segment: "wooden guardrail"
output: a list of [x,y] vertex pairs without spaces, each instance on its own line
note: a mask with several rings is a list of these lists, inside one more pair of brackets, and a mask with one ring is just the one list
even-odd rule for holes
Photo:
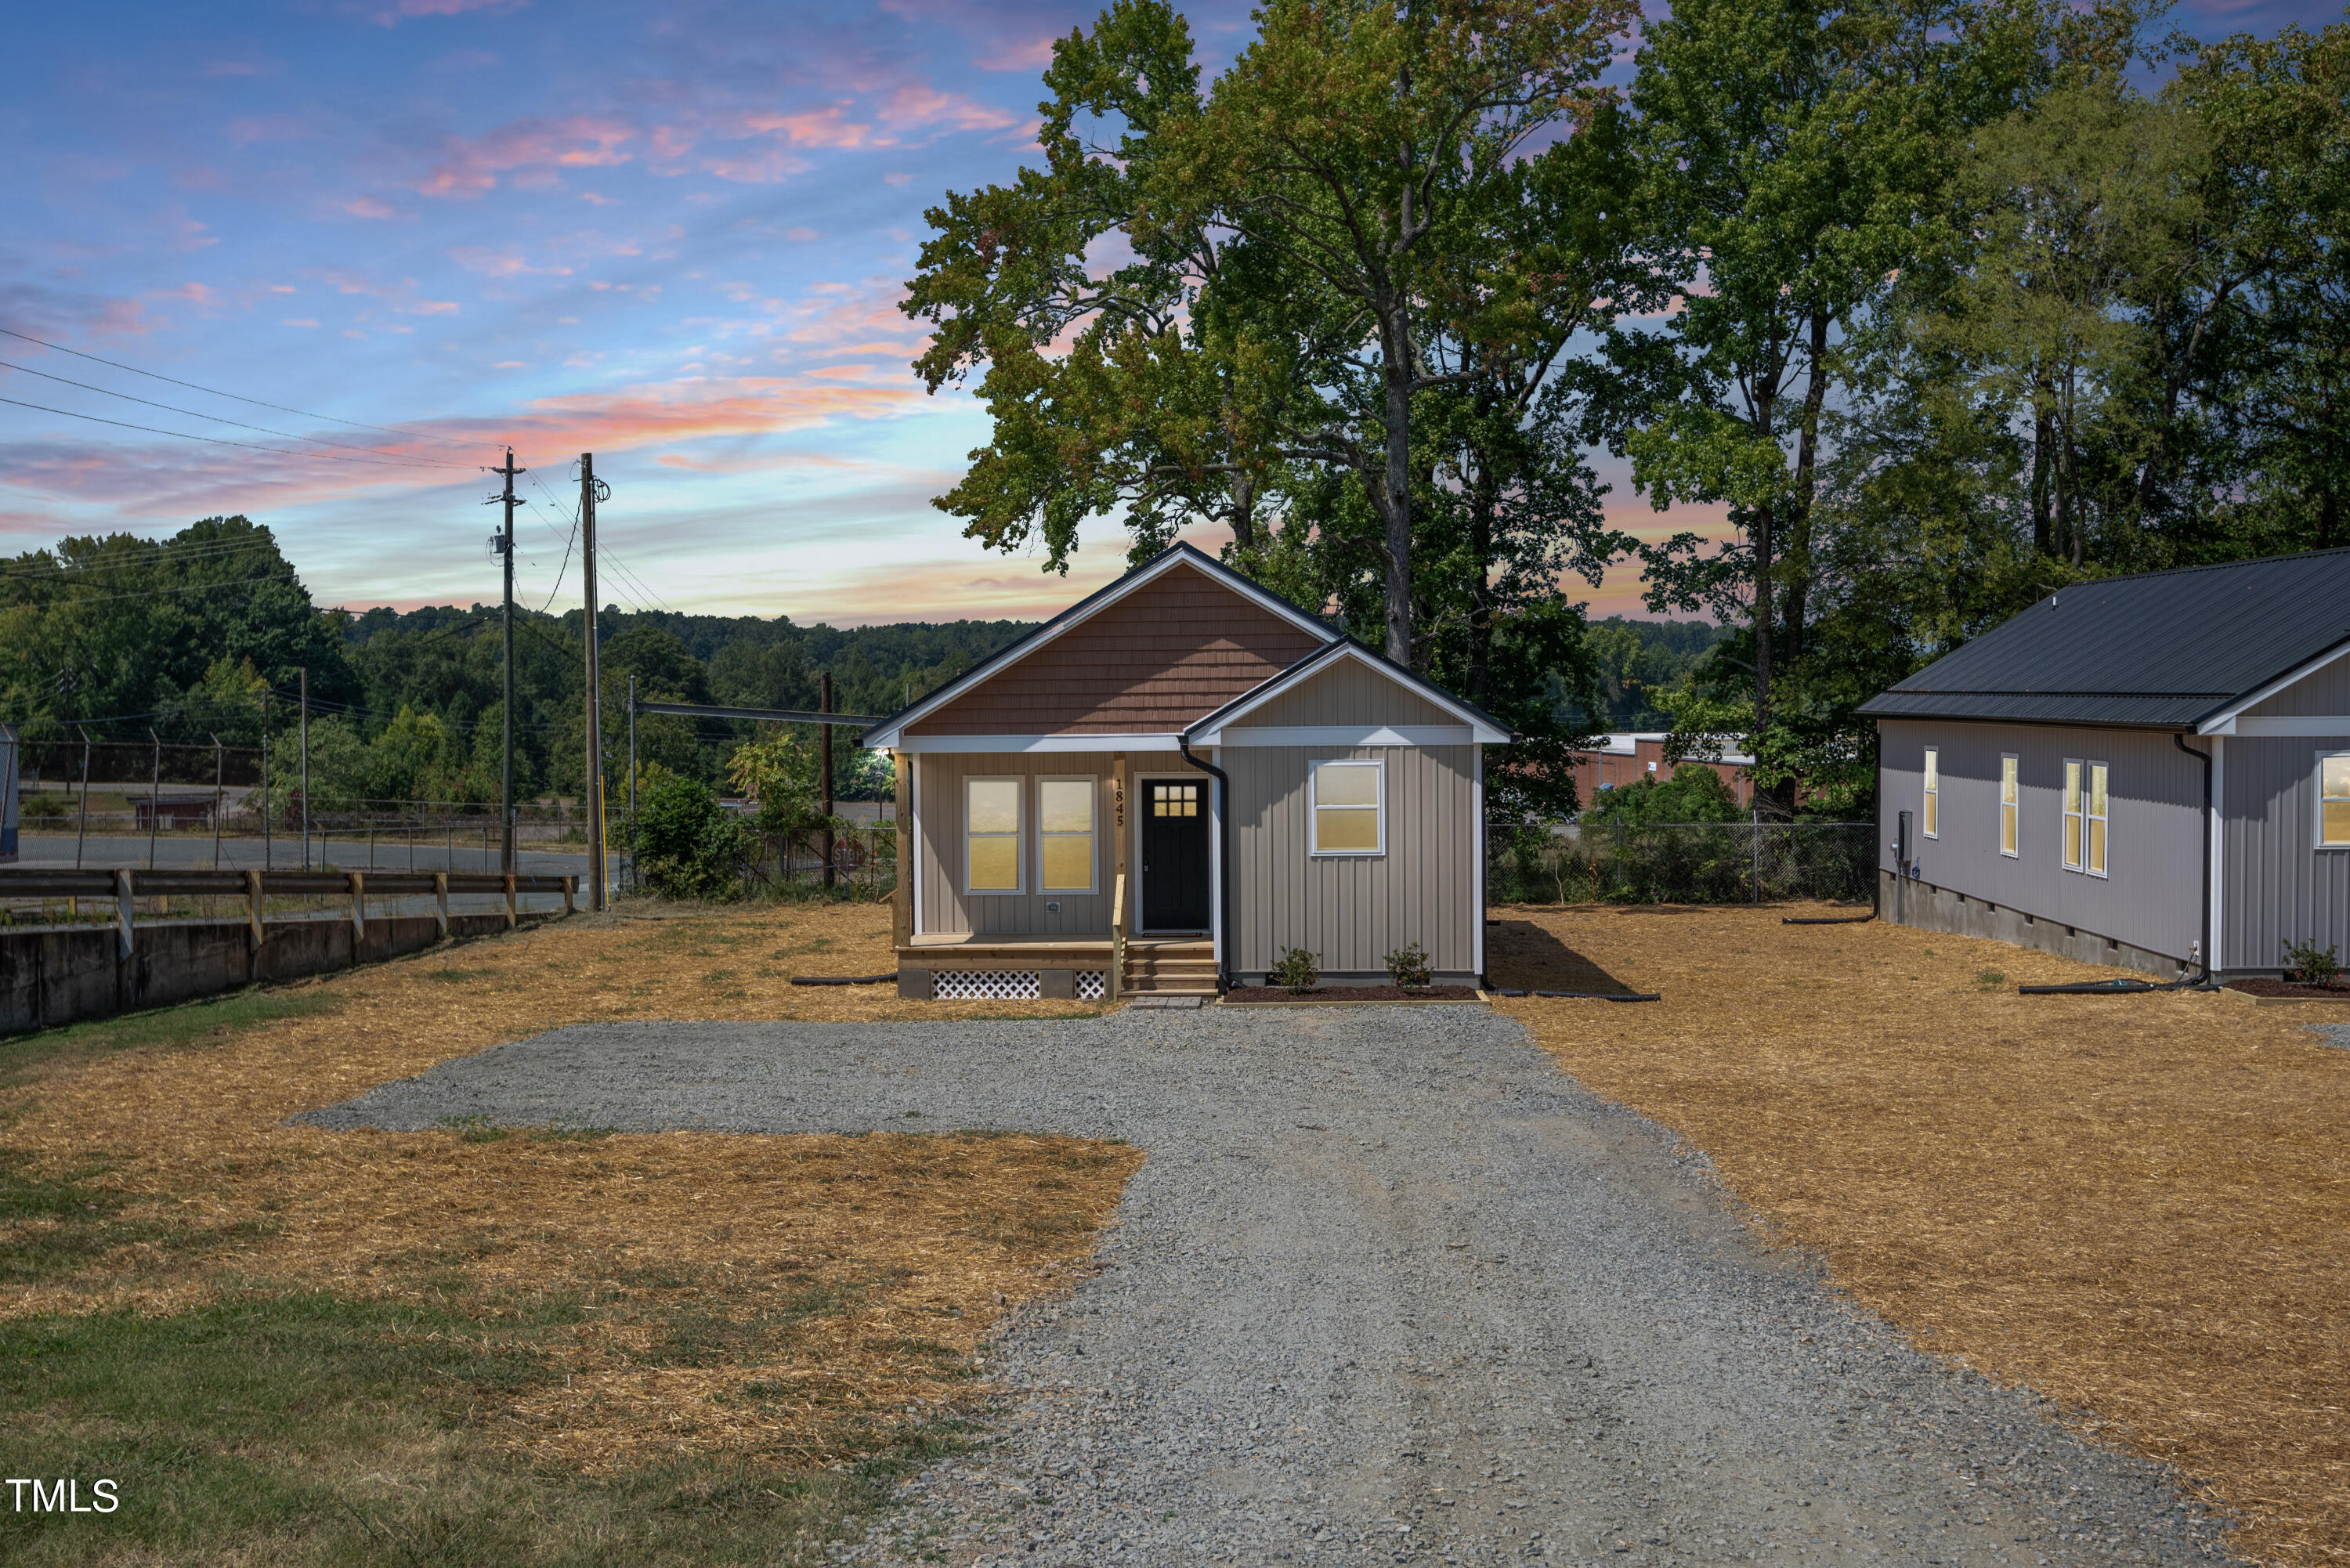
[[261,943],[265,899],[270,896],[348,898],[355,933],[364,936],[368,898],[434,895],[442,936],[448,935],[451,895],[502,895],[508,928],[518,923],[517,897],[529,893],[562,893],[567,915],[576,909],[577,877],[447,872],[116,870],[77,871],[0,868],[0,898],[60,898],[114,902],[120,955],[132,952],[135,899],[141,896],[192,896],[241,898],[245,904],[252,941]]
[[1112,1002],[1119,1002],[1123,989],[1127,938],[1126,902],[1126,874],[1121,871],[1116,875],[1112,919],[1112,957],[1106,985],[1106,999]]

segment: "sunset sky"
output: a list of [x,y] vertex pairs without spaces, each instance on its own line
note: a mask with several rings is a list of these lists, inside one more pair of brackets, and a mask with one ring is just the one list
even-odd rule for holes
[[[850,623],[1046,614],[1117,573],[1123,547],[1114,523],[1097,524],[1066,580],[1040,576],[1037,560],[983,554],[927,501],[953,483],[987,422],[966,396],[926,397],[908,369],[920,334],[894,306],[941,194],[1007,179],[1032,152],[1039,75],[1052,37],[1092,18],[1091,6],[935,0],[827,6],[686,2],[635,6],[446,0],[318,0],[289,5],[28,5],[12,16],[0,181],[0,327],[130,369],[0,336],[0,553],[92,531],[163,535],[209,514],[241,513],[272,526],[320,602],[355,607],[492,600],[490,466],[511,441],[535,504],[519,525],[520,597],[567,607],[579,593],[576,560],[558,587],[577,453],[591,450],[614,495],[601,510],[607,603]],[[2333,6],[2287,3],[2181,7],[2172,20],[2202,36],[2335,19]],[[1216,69],[1248,36],[1244,5],[1189,8],[1204,64]],[[1658,514],[1605,462],[1617,519],[1654,534],[1711,519]],[[1638,611],[1637,583],[1622,571],[1595,597],[1595,612]],[[250,444],[181,440],[69,415]]]

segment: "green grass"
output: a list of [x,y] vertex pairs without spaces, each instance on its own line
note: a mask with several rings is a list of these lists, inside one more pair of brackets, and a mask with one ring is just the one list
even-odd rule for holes
[[[296,1568],[384,1563],[510,1565],[820,1563],[825,1542],[858,1535],[897,1480],[961,1446],[961,1426],[938,1423],[839,1469],[798,1475],[735,1460],[688,1460],[593,1479],[534,1467],[499,1453],[487,1440],[491,1412],[504,1397],[559,1376],[545,1353],[551,1339],[581,1314],[566,1296],[489,1304],[357,1303],[317,1293],[246,1297],[166,1318],[119,1314],[0,1323],[0,1459],[10,1475],[77,1478],[114,1480],[122,1503],[109,1516],[12,1513],[0,1523],[0,1558],[33,1568],[136,1559],[185,1563],[269,1562]],[[648,1360],[710,1366],[741,1355],[743,1326],[673,1309]],[[839,1309],[838,1292],[814,1289],[794,1301],[794,1320]],[[771,1392],[753,1383],[741,1393],[754,1401]]]
[[344,999],[328,988],[308,985],[286,989],[255,987],[189,1002],[0,1039],[0,1086],[32,1067],[74,1057],[91,1057],[133,1049],[185,1049],[215,1044],[244,1030],[285,1018],[308,1016],[338,1010]]

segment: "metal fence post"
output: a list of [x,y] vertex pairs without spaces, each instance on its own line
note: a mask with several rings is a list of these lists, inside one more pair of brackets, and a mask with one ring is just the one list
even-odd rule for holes
[[1762,889],[1761,819],[1759,802],[1752,806],[1752,852],[1753,902],[1758,905],[1762,901]]
[[129,961],[133,951],[134,888],[132,872],[126,867],[115,871],[119,960]]

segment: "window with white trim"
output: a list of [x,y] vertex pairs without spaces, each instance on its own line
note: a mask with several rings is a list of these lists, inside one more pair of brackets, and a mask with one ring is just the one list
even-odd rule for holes
[[1037,805],[1039,888],[1040,892],[1093,893],[1096,889],[1096,817],[1097,789],[1096,776],[1040,777]]
[[2350,847],[2350,753],[2322,753],[2318,760],[2319,808],[2318,842],[2322,847]]
[[2002,857],[2020,857],[2019,837],[2020,791],[2019,784],[2019,757],[2012,753],[2002,756],[1999,803],[1999,852]]
[[2087,763],[2086,819],[2086,870],[2089,875],[2102,877],[2107,876],[2108,824],[2108,764],[2092,760]]
[[1017,894],[1022,890],[1021,866],[1023,780],[1017,777],[972,777],[965,780],[966,891],[972,894]]
[[1922,815],[1921,824],[1923,837],[1939,838],[1939,748],[1928,747],[1924,752]]
[[2066,869],[2080,870],[2083,864],[2085,788],[2083,763],[2076,759],[2066,759],[2064,763],[2064,774],[2062,864]]
[[1384,854],[1384,764],[1377,761],[1331,761],[1314,763],[1310,780],[1311,853],[1316,856],[1377,856]]

